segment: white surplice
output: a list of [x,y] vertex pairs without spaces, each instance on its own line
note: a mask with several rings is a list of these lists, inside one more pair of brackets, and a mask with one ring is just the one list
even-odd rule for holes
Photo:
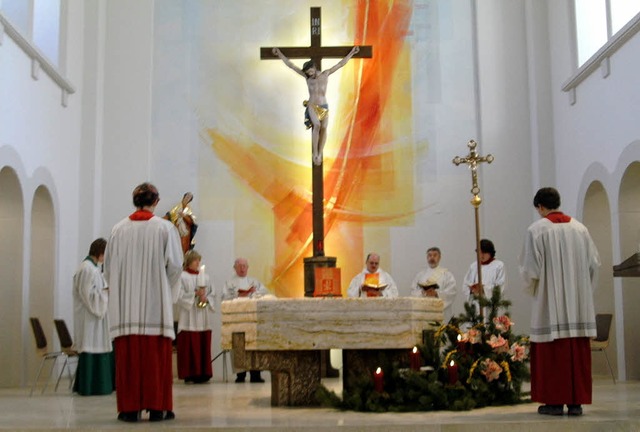
[[557,339],[573,337],[595,337],[596,333],[593,294],[600,264],[599,254],[585,226],[573,218],[567,223],[553,223],[545,217],[529,225],[520,259],[519,271],[526,284],[526,290],[533,296],[530,341],[535,342],[549,342]]
[[107,315],[108,301],[108,294],[106,289],[106,284],[99,266],[87,257],[80,265],[73,278],[74,320],[74,347],[78,352],[95,353],[106,353],[112,351],[111,339],[109,335],[109,320]]
[[439,298],[443,300],[443,307],[444,322],[448,322],[452,315],[452,305],[457,295],[456,282],[453,274],[444,267],[439,266],[435,268],[429,267],[417,274],[414,279],[411,286],[411,297],[424,297],[424,291],[418,284],[428,285],[435,283],[440,287],[436,291]]
[[[494,287],[499,286],[501,289],[501,293],[504,294],[507,282],[504,267],[504,262],[495,259],[490,262],[481,266],[483,290],[483,295],[488,298],[491,298]],[[473,262],[470,266],[465,276],[463,284],[463,292],[466,298],[471,299],[470,287],[478,282],[477,271],[477,262]]]
[[[390,274],[379,268],[377,272],[379,276],[378,281],[379,285],[386,285],[388,286],[381,291],[381,296],[384,298],[397,298],[399,294],[397,286]],[[352,279],[348,289],[347,296],[354,298],[360,297],[367,298],[367,293],[360,290],[361,287],[364,283],[366,274],[367,275],[371,274],[366,268]]]
[[128,335],[162,336],[174,339],[175,335],[173,324],[173,303],[177,301],[180,294],[180,276],[182,272],[183,254],[177,228],[167,220],[154,216],[148,220],[132,220],[127,217],[114,226],[105,251],[105,278],[109,286],[109,313],[111,338]]
[[215,293],[211,284],[209,275],[205,273],[205,278],[206,296],[208,303],[205,307],[198,307],[199,298],[195,296],[195,292],[199,275],[183,271],[181,277],[181,295],[177,303],[179,310],[178,331],[204,331],[213,329],[213,316],[215,301]]
[[248,298],[258,298],[269,294],[268,289],[258,280],[250,276],[241,277],[236,274],[234,274],[231,278],[226,281],[223,288],[222,300],[231,300],[239,298],[239,290],[247,290],[254,286],[255,290]]

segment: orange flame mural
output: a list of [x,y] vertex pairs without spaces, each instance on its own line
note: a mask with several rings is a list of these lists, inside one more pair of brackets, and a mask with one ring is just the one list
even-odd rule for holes
[[[405,43],[412,12],[412,1],[356,1],[354,20],[354,44],[373,45],[373,59],[354,59],[345,67],[340,84],[340,98],[337,108],[332,110],[329,129],[340,132],[342,138],[327,143],[324,160],[325,226],[325,249],[328,255],[336,256],[347,283],[342,284],[345,293],[349,278],[361,270],[366,253],[364,249],[365,235],[375,237],[374,244],[384,245],[388,244],[389,227],[411,223],[415,210],[413,184],[414,173],[412,131],[410,58]],[[210,128],[206,131],[212,150],[240,180],[254,191],[256,200],[265,200],[272,207],[274,226],[265,228],[273,230],[275,247],[271,279],[267,284],[279,297],[299,297],[303,295],[303,258],[312,255],[312,218],[310,185],[311,169],[309,165],[303,166],[275,154],[256,142],[239,138],[219,129]],[[311,133],[306,144],[311,154]],[[333,146],[335,157],[327,156]]]

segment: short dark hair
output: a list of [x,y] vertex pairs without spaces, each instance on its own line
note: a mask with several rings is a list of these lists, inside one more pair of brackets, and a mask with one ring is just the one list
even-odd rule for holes
[[306,73],[307,70],[313,67],[314,68],[317,70],[318,68],[314,61],[312,60],[306,61],[303,65],[302,71]]
[[142,208],[142,207],[154,205],[159,198],[159,194],[157,188],[151,183],[146,182],[139,185],[134,189],[132,194],[133,198],[133,203],[136,208]]
[[480,241],[480,248],[481,252],[488,253],[490,254],[492,258],[494,258],[496,254],[495,246],[494,245],[492,241],[488,239],[483,239],[481,240]]
[[550,210],[558,209],[560,207],[561,201],[559,192],[555,188],[549,187],[545,187],[538,190],[534,197],[533,204],[536,208],[541,205],[547,209]]
[[89,250],[89,256],[95,257],[97,258],[104,254],[106,248],[107,242],[107,240],[103,238],[98,238],[91,243]]
[[432,251],[434,251],[438,253],[440,255],[442,255],[439,247],[430,247],[426,252],[427,254]]

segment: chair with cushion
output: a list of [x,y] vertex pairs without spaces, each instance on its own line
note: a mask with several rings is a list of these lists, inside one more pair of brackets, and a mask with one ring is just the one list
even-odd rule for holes
[[56,384],[55,389],[57,392],[58,385],[66,367],[70,381],[69,388],[72,388],[73,382],[75,378],[75,370],[72,375],[69,360],[72,359],[76,359],[76,364],[80,354],[73,348],[73,341],[69,331],[64,320],[60,319],[54,319],[55,328],[58,335],[62,351],[65,355],[65,360],[62,369],[61,368]]
[[36,352],[42,359],[36,376],[31,388],[29,396],[32,396],[45,363],[49,360],[53,360],[48,378],[42,390],[42,394],[45,391],[51,376],[57,360],[59,356],[64,356],[63,351],[53,352],[48,351],[48,346],[46,337],[44,331],[38,318],[32,317],[31,316],[30,321],[36,344]]
[[612,314],[596,314],[596,324],[597,336],[590,341],[591,351],[596,351],[603,352],[613,380],[614,384],[616,383],[615,376],[607,355],[606,350],[609,344],[609,336],[612,319]]

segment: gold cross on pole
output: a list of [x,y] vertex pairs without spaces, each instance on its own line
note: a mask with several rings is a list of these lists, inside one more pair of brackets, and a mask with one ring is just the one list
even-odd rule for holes
[[[489,163],[493,162],[494,158],[491,154],[484,156],[479,156],[476,150],[477,144],[474,140],[470,140],[467,145],[469,148],[469,154],[464,157],[455,156],[452,162],[457,166],[464,163],[468,165],[472,176],[472,185],[471,192],[473,196],[470,202],[474,208],[475,220],[476,250],[478,282],[480,289],[479,294],[481,298],[484,293],[484,289],[482,285],[481,260],[480,238],[479,207],[482,201],[479,195],[480,189],[478,185],[477,170],[479,163],[485,162]],[[479,308],[480,316],[483,317],[483,308]]]

